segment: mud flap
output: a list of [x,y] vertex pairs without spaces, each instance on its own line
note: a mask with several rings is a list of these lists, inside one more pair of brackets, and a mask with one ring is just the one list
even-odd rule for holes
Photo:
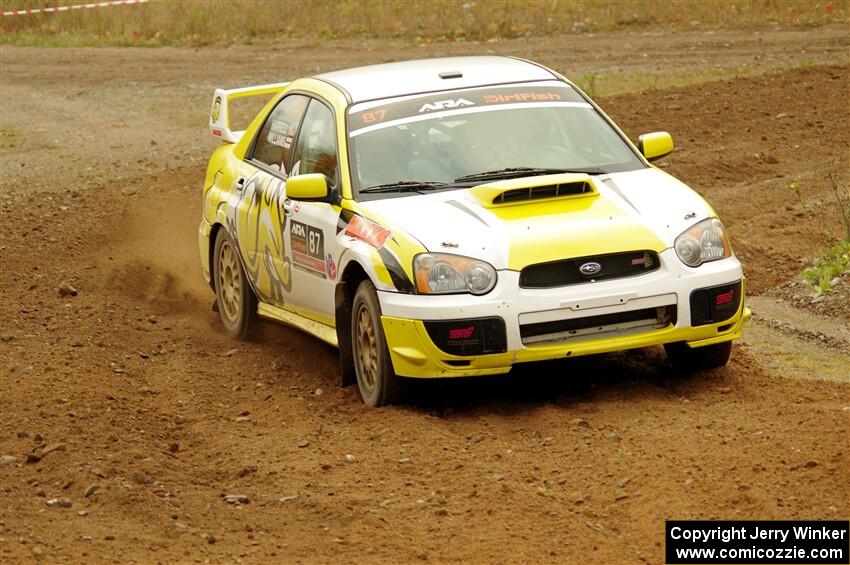
[[345,283],[341,282],[335,286],[335,318],[339,353],[340,369],[340,386],[344,387],[356,384],[356,378],[351,341],[351,313],[350,302]]

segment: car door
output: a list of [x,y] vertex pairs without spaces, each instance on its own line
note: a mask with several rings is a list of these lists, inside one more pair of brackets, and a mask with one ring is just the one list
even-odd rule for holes
[[[289,304],[303,315],[330,325],[334,325],[334,289],[337,277],[337,266],[341,249],[337,241],[337,230],[340,208],[327,202],[287,200],[286,205],[289,210],[289,228],[284,236],[288,238],[287,254],[292,266],[292,289]],[[330,107],[318,99],[312,99],[302,121],[292,160],[292,175],[318,173],[325,174],[331,194],[339,194],[338,153],[336,139],[335,116]]]
[[236,206],[231,208],[231,228],[235,229],[246,272],[259,300],[278,306],[285,305],[291,286],[291,267],[285,251],[286,211],[284,205],[285,183],[293,154],[295,135],[310,99],[302,94],[293,94],[283,98],[270,113],[246,154],[246,160],[238,164],[233,176],[233,191],[238,199]]

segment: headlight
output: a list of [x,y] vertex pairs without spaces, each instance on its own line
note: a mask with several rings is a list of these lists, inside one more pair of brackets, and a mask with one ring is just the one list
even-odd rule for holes
[[692,226],[676,238],[674,246],[676,253],[682,262],[691,267],[697,267],[703,263],[728,257],[732,254],[730,244],[723,225],[718,218],[708,218]]
[[495,269],[487,263],[482,261],[457,255],[437,253],[424,253],[417,255],[414,259],[414,269],[417,292],[424,294],[470,293],[478,295],[487,293],[495,286],[497,278]]

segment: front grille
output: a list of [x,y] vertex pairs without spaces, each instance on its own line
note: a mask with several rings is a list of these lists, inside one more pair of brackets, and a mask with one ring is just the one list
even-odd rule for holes
[[527,266],[520,272],[520,288],[549,288],[644,274],[658,269],[660,265],[658,254],[652,251],[643,250],[627,252],[575,258]]
[[676,304],[664,306],[576,318],[520,325],[520,333],[523,345],[553,343],[598,337],[604,334],[615,334],[622,335],[641,332],[665,327],[676,322]]
[[593,192],[591,185],[583,180],[579,182],[573,182],[523,188],[508,190],[500,194],[493,199],[493,204],[497,205],[529,200],[588,194]]

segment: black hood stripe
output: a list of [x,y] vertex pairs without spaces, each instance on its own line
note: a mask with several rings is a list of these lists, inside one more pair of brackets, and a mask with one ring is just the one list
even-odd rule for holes
[[414,287],[401,265],[393,254],[383,247],[378,249],[378,253],[387,269],[391,280],[398,291],[405,293],[414,293]]
[[[415,293],[414,286],[394,254],[384,247],[377,249],[378,253],[387,270],[393,284],[399,292],[408,293]],[[346,229],[352,218],[358,214],[347,209],[342,209],[336,227],[337,234]],[[398,243],[393,236],[390,237],[397,243]]]

